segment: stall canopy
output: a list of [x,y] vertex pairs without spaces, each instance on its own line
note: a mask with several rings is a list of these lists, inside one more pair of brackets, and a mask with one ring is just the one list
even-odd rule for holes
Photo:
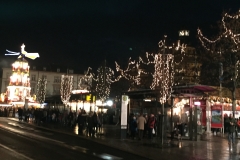
[[[210,86],[202,85],[185,85],[183,86],[174,86],[173,89],[172,95],[182,96],[186,97],[190,97],[199,95],[203,95],[207,92],[211,92],[216,91],[216,89]],[[142,99],[152,97],[157,97],[159,95],[160,91],[161,90],[157,90],[145,89],[144,90],[140,90],[124,92],[122,94],[128,95],[130,98],[131,99]]]

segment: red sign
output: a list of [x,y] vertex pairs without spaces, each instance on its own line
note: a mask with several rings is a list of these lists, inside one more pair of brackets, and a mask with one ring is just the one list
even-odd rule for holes
[[222,128],[223,126],[223,118],[222,105],[213,105],[215,106],[211,106],[211,128]]

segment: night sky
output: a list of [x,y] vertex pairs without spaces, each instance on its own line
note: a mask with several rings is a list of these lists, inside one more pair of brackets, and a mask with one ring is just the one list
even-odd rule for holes
[[159,39],[160,41],[165,33],[169,38],[175,42],[178,38],[178,31],[182,29],[190,30],[192,44],[196,44],[196,31],[198,27],[207,33],[211,33],[209,29],[211,25],[216,25],[217,21],[221,20],[221,14],[225,11],[229,11],[236,12],[240,7],[240,0],[111,0],[107,1],[103,0],[48,0],[44,1],[30,0],[20,0],[12,1],[10,0],[0,1],[0,65],[8,65],[7,61],[13,57],[4,56],[6,49],[13,51],[20,51],[20,47],[23,42],[26,46],[25,50],[29,52],[39,52],[40,58],[36,60],[29,60],[30,64],[44,65],[55,64],[63,64],[70,67],[76,67],[81,70],[86,70],[88,67],[97,68],[106,57],[109,66],[114,66],[114,61],[118,61],[121,64],[127,63],[129,57],[135,58],[141,54],[157,50]]

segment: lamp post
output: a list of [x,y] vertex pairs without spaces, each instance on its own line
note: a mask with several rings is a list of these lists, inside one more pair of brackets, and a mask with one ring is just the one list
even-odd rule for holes
[[[221,63],[219,63],[219,68],[220,66],[219,71],[219,79],[220,85],[219,94],[220,100],[220,104],[222,108],[222,112],[224,109],[222,99],[222,87],[223,73],[223,64]],[[222,119],[222,126],[223,126],[222,129],[223,135],[224,133],[224,124],[223,123],[224,123]]]

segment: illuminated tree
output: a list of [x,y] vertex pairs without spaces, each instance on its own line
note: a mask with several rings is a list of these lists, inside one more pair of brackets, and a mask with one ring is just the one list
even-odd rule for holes
[[45,99],[46,91],[47,79],[43,78],[39,78],[38,81],[37,86],[36,97],[37,101],[41,104],[44,103]]
[[128,90],[133,90],[137,88],[138,88],[138,86],[142,84],[146,84],[147,83],[142,83],[142,78],[141,78],[143,74],[147,75],[147,73],[141,68],[140,63],[139,61],[134,60],[132,61],[130,56],[127,68],[125,70],[121,69],[121,66],[116,62],[115,61],[116,67],[116,71],[120,73],[120,78],[124,78],[129,81],[130,85]]
[[98,68],[97,71],[97,75],[95,80],[97,84],[96,87],[96,92],[97,96],[101,101],[105,101],[109,96],[111,87],[111,84],[119,80],[119,78],[115,79],[114,76],[114,72],[111,68],[106,66],[106,60],[105,60],[103,65]]
[[71,96],[73,85],[73,76],[66,75],[62,75],[61,80],[61,87],[60,89],[61,99],[65,106],[68,103]]
[[[109,96],[110,94],[111,84],[119,80],[121,76],[119,76],[116,78],[115,79],[115,74],[113,70],[109,67],[106,66],[106,59],[103,64],[97,69],[97,73],[95,74],[93,73],[91,68],[88,68],[88,70],[82,79],[81,82],[83,82],[87,80],[89,80],[86,84],[92,88],[92,91],[95,90],[97,95],[97,98],[101,100],[101,101],[105,101]],[[93,81],[95,85],[93,85],[92,81]],[[80,83],[79,85],[81,85]]]
[[198,33],[199,39],[203,47],[207,50],[210,57],[213,57],[213,60],[217,61],[219,64],[219,68],[223,68],[224,69],[220,71],[218,75],[220,84],[223,83],[223,85],[231,90],[232,94],[232,109],[235,117],[236,103],[236,89],[239,85],[239,80],[238,73],[239,75],[238,67],[239,69],[240,47],[240,9],[239,11],[232,15],[231,15],[227,13],[223,14],[220,26],[219,27],[219,31],[220,29],[219,35],[213,40],[211,40],[205,37],[200,29],[198,29]]
[[[125,70],[121,69],[120,65],[116,62],[116,70],[120,73],[122,77],[138,85],[142,88],[142,84],[148,84],[148,88],[154,89],[161,88],[163,84],[171,87],[164,87],[168,89],[166,89],[159,94],[164,95],[166,94],[171,93],[171,89],[174,84],[174,78],[173,77],[175,72],[174,67],[182,64],[185,55],[185,51],[186,45],[184,44],[180,44],[180,40],[176,43],[174,43],[170,46],[166,46],[165,44],[165,40],[163,40],[159,42],[159,53],[157,54],[151,53],[153,54],[146,53],[146,57],[141,57],[137,60],[132,61],[130,57],[129,61],[128,66]],[[179,80],[175,83],[176,84],[178,84]],[[171,94],[169,94],[170,95],[166,97],[171,97]],[[150,79],[150,84],[149,82]],[[145,88],[146,90],[146,85]]]
[[78,82],[78,89],[82,90],[86,90],[90,91],[92,88],[92,84],[93,76],[91,72],[89,71],[93,70],[89,67],[85,75],[80,78]]

